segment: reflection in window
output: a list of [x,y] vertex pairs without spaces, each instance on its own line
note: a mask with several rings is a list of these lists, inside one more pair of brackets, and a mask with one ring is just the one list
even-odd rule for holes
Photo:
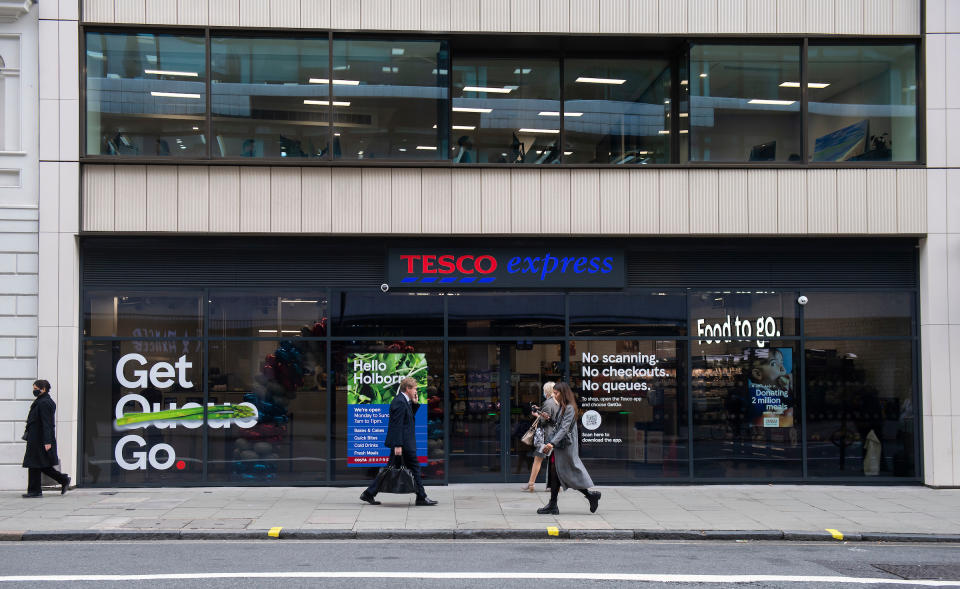
[[689,160],[696,161],[758,162],[763,161],[801,161],[801,150],[799,69],[800,53],[798,46],[694,45],[691,49],[689,78],[680,80],[681,86],[689,86],[689,113],[680,113],[689,116]]
[[256,420],[223,426],[211,420],[209,436],[208,480],[222,482],[325,481],[327,451],[325,343],[316,341],[268,340],[256,341],[209,342],[209,402],[215,406],[245,404],[256,408]]
[[456,60],[454,65],[451,146],[452,159],[456,163],[517,163],[538,164],[559,162],[560,110],[560,81],[558,60],[542,59],[515,59],[465,58]]
[[214,156],[225,157],[317,158],[325,156],[329,143],[329,109],[316,106],[327,103],[329,86],[327,79],[329,42],[326,38],[246,38],[212,37],[211,44],[212,114],[213,118]]
[[325,337],[327,328],[327,297],[325,292],[302,293],[290,293],[282,295],[271,295],[215,292],[210,295],[209,308],[209,335],[215,337]]
[[915,435],[918,422],[913,397],[912,344],[908,341],[875,341],[836,341],[808,342],[806,352],[806,371],[808,470],[810,476],[841,477],[880,476],[915,476]]
[[809,152],[813,161],[915,161],[917,157],[917,58],[915,44],[863,46],[851,45],[809,47],[809,73],[808,73],[810,141]]
[[705,344],[693,341],[691,384],[693,410],[694,472],[696,477],[757,478],[801,477],[801,461],[799,399],[800,389],[796,382],[799,360],[790,344],[771,342],[760,348],[755,342],[740,342]]
[[570,321],[570,333],[574,336],[630,336],[653,335],[684,335],[686,320],[685,307],[685,295],[656,291],[648,292],[619,294],[615,293],[571,294],[568,298]]
[[390,159],[417,160],[440,160],[448,158],[447,140],[449,59],[447,41],[388,41],[335,39],[333,47],[333,104],[335,127],[334,158],[353,160]]
[[206,92],[205,45],[203,36],[139,33],[135,34],[92,32],[86,35],[86,120],[87,155],[198,157],[206,156]]
[[796,331],[796,305],[793,292],[717,290],[713,291],[691,292],[688,301],[690,316],[690,334],[700,336],[707,340],[734,339],[741,336],[754,337],[758,340],[772,339],[784,335],[794,335]]
[[334,328],[333,335],[340,336],[387,336],[400,338],[418,336],[443,336],[443,297],[423,293],[409,294],[386,294],[378,292],[348,291],[335,292],[333,311]]
[[[203,373],[202,341],[147,341],[86,341],[83,351],[84,370],[83,453],[78,459],[83,462],[84,484],[100,486],[131,484],[166,486],[201,481],[203,469],[202,439],[203,433]],[[116,375],[118,367],[128,383],[122,384]],[[116,419],[117,405],[126,397],[125,402],[120,408],[121,418]],[[153,448],[158,448],[152,462],[148,459]],[[151,412],[163,417],[163,422],[151,417]]]
[[111,336],[145,338],[159,338],[202,337],[202,296],[198,294],[155,294],[147,295],[131,293],[122,295],[102,293],[87,293],[84,306],[84,336]]
[[498,336],[515,337],[536,336],[563,336],[564,321],[564,297],[560,295],[525,295],[490,293],[488,294],[462,294],[448,298],[448,332],[450,336]]
[[670,162],[670,69],[667,60],[602,60],[566,59],[564,68],[564,116],[565,146],[563,162],[570,163],[634,164]]
[[804,330],[807,337],[816,336],[834,337],[841,336],[911,336],[914,320],[914,310],[913,295],[908,292],[885,292],[881,293],[861,292],[838,293],[834,292],[809,292],[808,297],[809,301],[804,307]]
[[686,406],[685,365],[685,348],[681,341],[574,341],[570,343],[571,383],[578,393],[581,412],[598,412],[599,418],[589,414],[582,420],[580,430],[580,455],[595,481],[624,482],[663,477],[687,477],[689,473],[687,462],[688,419]]

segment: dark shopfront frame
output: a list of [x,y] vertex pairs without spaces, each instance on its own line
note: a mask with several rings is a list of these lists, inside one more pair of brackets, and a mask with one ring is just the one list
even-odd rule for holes
[[[443,337],[403,337],[408,342],[441,342],[443,354],[444,479],[427,482],[436,485],[450,484],[450,436],[449,343],[562,343],[564,377],[570,381],[569,341],[684,341],[688,476],[621,484],[800,483],[914,484],[923,482],[922,411],[920,388],[919,288],[916,281],[917,261],[915,239],[849,240],[853,251],[847,262],[857,264],[860,270],[843,277],[843,263],[817,277],[817,255],[828,256],[837,250],[836,240],[709,240],[671,239],[618,241],[581,239],[578,244],[612,246],[633,243],[627,250],[627,288],[594,292],[598,294],[627,293],[645,288],[683,294],[686,335],[625,336],[621,335],[590,336],[570,335],[569,294],[590,294],[590,290],[548,291],[564,295],[563,335],[522,337],[449,336],[449,298],[443,297]],[[801,420],[802,477],[784,478],[695,477],[693,380],[690,376],[694,342],[704,339],[690,333],[689,293],[697,291],[725,290],[774,291],[793,296],[797,334],[775,338],[797,347],[799,361],[795,360]],[[807,341],[909,341],[911,350],[914,420],[913,443],[915,476],[812,477],[808,475],[806,351]],[[381,257],[347,256],[346,267],[360,268],[361,277],[343,280],[344,286],[304,286],[294,281],[271,283],[253,275],[250,285],[192,287],[197,272],[210,274],[204,263],[188,263],[186,271],[178,272],[184,249],[206,248],[211,243],[232,255],[238,268],[205,278],[217,282],[238,277],[245,260],[233,255],[242,238],[186,238],[182,240],[89,236],[81,238],[81,302],[89,291],[115,290],[119,292],[158,294],[145,279],[170,280],[169,294],[185,290],[204,293],[202,337],[163,337],[159,338],[88,336],[81,329],[78,361],[83,371],[86,342],[141,341],[197,341],[203,346],[204,408],[209,400],[210,341],[278,341],[279,337],[211,337],[209,333],[209,295],[211,291],[275,294],[293,290],[324,292],[329,303],[334,292],[379,292],[387,248],[411,244],[412,240],[382,240],[368,251]],[[822,292],[908,292],[913,298],[911,336],[806,336],[803,306],[796,304],[796,295]],[[737,268],[727,272],[714,268],[716,281],[698,281],[672,287],[668,284],[708,272],[713,260],[702,260],[702,267],[682,267],[698,252],[758,251],[775,245],[783,249],[775,257],[790,249],[808,254],[808,268],[796,268],[777,277],[776,268],[765,268],[768,280],[758,280],[758,276],[739,276],[750,281],[737,281]],[[365,486],[367,478],[332,480],[337,453],[333,434],[336,399],[333,380],[332,349],[336,342],[374,342],[395,340],[396,336],[338,336],[331,320],[325,337],[295,339],[326,344],[326,477],[322,483],[287,481],[272,484],[290,486]],[[630,256],[649,253],[642,246],[658,242],[662,251],[678,250],[676,259],[654,262],[666,274],[656,283],[636,285],[636,279],[651,270]],[[209,427],[202,427],[202,481],[175,486],[265,486],[265,482],[208,482]],[[79,456],[85,456],[85,379],[81,372],[79,396]],[[528,239],[501,240],[479,239],[473,245],[533,247],[544,242]],[[306,238],[315,241],[341,244],[345,255],[351,239]],[[167,258],[167,267],[158,268],[148,262]],[[782,280],[789,277],[806,283],[789,286]],[[79,459],[80,480],[85,477],[86,463]],[[535,294],[539,291],[517,290],[506,294]],[[113,483],[120,487],[142,487],[150,485]],[[289,246],[296,238],[273,240]],[[137,262],[145,255],[152,258],[145,264]],[[180,250],[180,259],[166,257]],[[892,251],[899,251],[896,261],[889,256]],[[431,240],[446,245],[452,240]],[[332,309],[328,304],[327,317],[331,319]],[[141,288],[123,287],[131,282]],[[79,323],[84,326],[83,307]],[[431,239],[417,240],[419,246]],[[665,271],[673,265],[676,272]]]

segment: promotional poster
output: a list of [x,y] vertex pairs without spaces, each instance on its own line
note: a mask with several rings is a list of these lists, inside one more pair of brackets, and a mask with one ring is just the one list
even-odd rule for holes
[[787,428],[793,426],[794,412],[792,365],[792,348],[752,348],[744,350],[745,370],[747,385],[750,401],[752,425],[760,427],[778,427]]
[[390,449],[384,446],[388,428],[390,404],[399,392],[400,381],[409,376],[418,380],[418,407],[415,412],[415,426],[418,461],[422,464],[427,462],[427,362],[425,353],[362,353],[348,355],[348,371],[347,397],[348,409],[347,434],[347,466],[354,467],[385,466],[389,463]]

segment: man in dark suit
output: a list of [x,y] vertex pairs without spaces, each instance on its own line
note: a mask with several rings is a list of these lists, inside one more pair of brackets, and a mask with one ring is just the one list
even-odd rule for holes
[[61,484],[61,494],[65,493],[70,483],[71,477],[52,468],[59,464],[55,433],[55,417],[56,404],[49,395],[50,385],[47,380],[38,380],[33,383],[33,393],[36,398],[29,410],[25,431],[21,438],[27,442],[22,466],[28,469],[28,484],[27,493],[21,496],[25,498],[38,498],[42,496],[41,481],[41,472]]
[[[407,377],[400,382],[401,392],[396,395],[390,406],[387,435],[384,443],[386,447],[393,449],[393,454],[402,457],[403,463],[412,474],[416,485],[416,506],[435,506],[437,502],[427,497],[422,481],[417,454],[415,431],[415,414],[418,407],[418,384],[415,378]],[[373,506],[381,503],[374,498],[379,491],[378,479],[373,482],[359,497]]]

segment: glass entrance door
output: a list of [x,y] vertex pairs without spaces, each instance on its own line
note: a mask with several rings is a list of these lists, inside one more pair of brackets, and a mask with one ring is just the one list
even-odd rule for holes
[[542,403],[543,382],[560,380],[563,374],[563,352],[561,343],[497,343],[451,342],[449,346],[450,434],[450,482],[503,482],[527,479],[532,461],[531,449],[521,444],[520,439],[531,423],[530,405]]

